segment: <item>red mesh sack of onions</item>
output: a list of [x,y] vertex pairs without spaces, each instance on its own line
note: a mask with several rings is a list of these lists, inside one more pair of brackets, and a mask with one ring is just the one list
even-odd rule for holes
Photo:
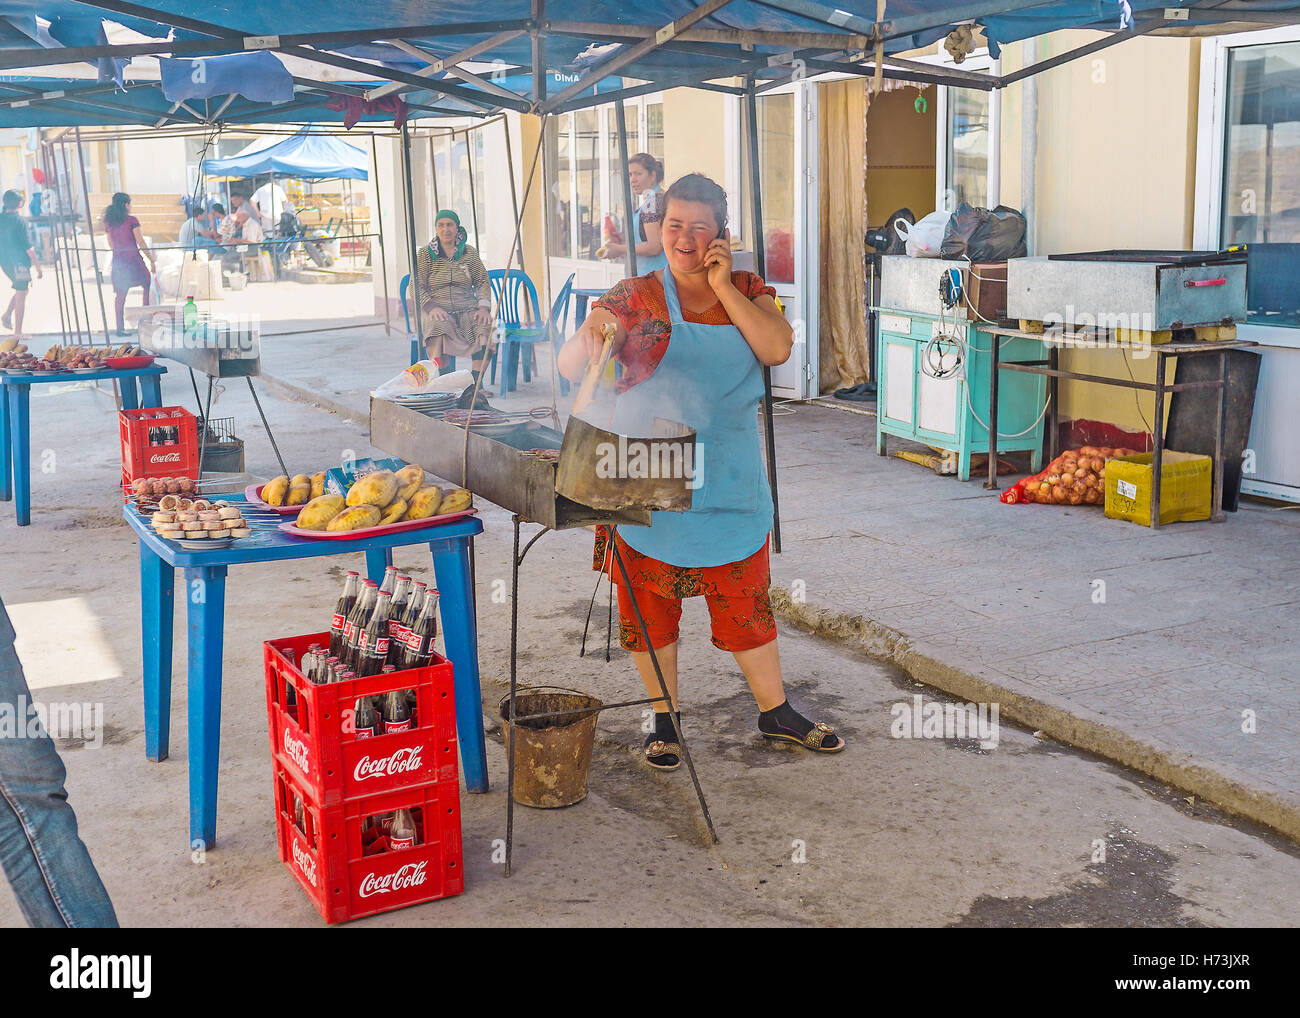
[[1006,504],[1031,503],[1055,505],[1105,505],[1105,462],[1107,458],[1134,455],[1138,450],[1122,447],[1083,446],[1077,449],[1065,451],[1037,475],[1023,479],[1002,493],[1000,500]]

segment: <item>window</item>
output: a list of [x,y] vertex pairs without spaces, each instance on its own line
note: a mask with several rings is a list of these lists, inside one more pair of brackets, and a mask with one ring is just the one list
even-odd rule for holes
[[[766,93],[757,97],[759,153],[763,226],[765,278],[768,283],[795,283],[794,249],[795,215],[795,125],[796,97],[792,91]],[[746,136],[747,115],[742,112],[740,140],[739,209],[733,206],[730,210],[732,237],[753,235],[750,188],[754,176],[749,169],[750,159]]]
[[947,175],[947,193],[950,199],[946,206],[954,209],[958,203],[965,202],[978,207],[987,207],[990,139],[990,95],[974,89],[952,88],[949,92],[946,121]]
[[[619,161],[616,113],[613,104],[580,110],[548,120],[547,157],[551,175],[550,252],[553,257],[595,260],[595,252],[606,242],[606,226],[626,234],[623,193],[625,169]],[[645,150],[662,159],[664,150],[662,100],[656,98],[625,100],[629,155]]]
[[1219,224],[1221,246],[1246,244],[1248,252],[1248,323],[1300,327],[1300,41],[1267,45],[1236,47],[1227,52],[1222,171]]

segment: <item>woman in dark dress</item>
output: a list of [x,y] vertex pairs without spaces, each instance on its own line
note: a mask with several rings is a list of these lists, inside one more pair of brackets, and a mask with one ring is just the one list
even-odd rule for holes
[[[124,313],[126,298],[130,289],[135,286],[142,286],[144,306],[150,305],[150,287],[152,275],[156,270],[156,262],[143,237],[138,219],[130,214],[131,197],[120,192],[115,194],[104,214],[104,224],[113,255],[112,260],[111,275],[114,292],[117,336],[125,336]],[[149,262],[149,268],[145,264],[145,257]]]

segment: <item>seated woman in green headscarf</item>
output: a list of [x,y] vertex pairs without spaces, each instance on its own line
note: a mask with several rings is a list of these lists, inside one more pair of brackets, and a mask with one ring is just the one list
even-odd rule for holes
[[[477,251],[466,243],[466,232],[455,212],[443,208],[437,214],[434,239],[417,253],[415,292],[419,299],[421,329],[427,353],[444,364],[447,358],[471,356],[475,376],[479,376],[492,344],[491,288],[487,272]],[[481,388],[480,392],[487,397],[493,394]]]

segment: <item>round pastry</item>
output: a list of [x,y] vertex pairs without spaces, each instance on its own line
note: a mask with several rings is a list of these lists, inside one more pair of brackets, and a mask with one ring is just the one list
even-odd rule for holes
[[211,529],[206,532],[207,537],[214,539],[224,538],[228,536],[224,530],[211,530]]
[[223,520],[239,519],[242,516],[240,510],[234,507],[228,506],[223,506],[217,510],[218,517]]
[[241,518],[235,518],[233,519],[225,519],[220,522],[222,528],[226,530],[239,529],[245,527],[245,521]]
[[197,530],[193,531],[185,531],[185,540],[203,539],[207,539],[209,536],[206,530]]
[[191,510],[193,506],[192,500],[188,498],[183,497],[179,499],[178,508],[182,510]]
[[205,531],[207,526],[203,523],[198,521],[184,521],[182,524],[182,528],[188,533],[192,532]]
[[220,520],[219,511],[213,510],[204,510],[198,511],[196,505],[195,510],[191,511],[197,511],[197,517],[200,521],[211,522]]
[[187,535],[185,531],[177,529],[166,529],[158,531],[159,536],[165,539],[172,540],[178,540],[185,539]]
[[247,528],[240,528],[228,531],[229,536],[233,538],[245,538],[251,536],[251,529]]
[[166,511],[159,511],[154,513],[151,518],[151,522],[156,526],[169,523],[175,522],[176,516],[174,512]]
[[177,495],[172,494],[168,494],[162,496],[159,500],[159,507],[163,510],[174,510],[178,508],[180,500]]
[[198,498],[193,500],[193,508],[200,511],[208,510],[212,508],[211,503],[207,500],[202,498]]

